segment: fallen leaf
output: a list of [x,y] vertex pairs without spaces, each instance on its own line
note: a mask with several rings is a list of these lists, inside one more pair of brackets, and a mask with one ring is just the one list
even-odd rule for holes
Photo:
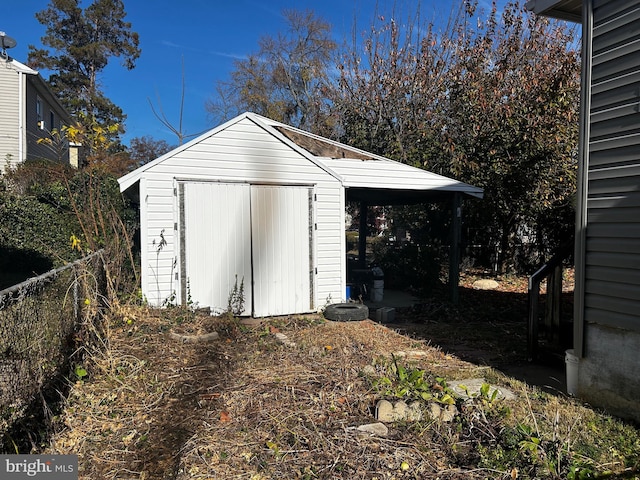
[[224,411],[223,410],[220,414],[220,421],[223,422],[230,422],[231,420],[231,418],[228,412]]

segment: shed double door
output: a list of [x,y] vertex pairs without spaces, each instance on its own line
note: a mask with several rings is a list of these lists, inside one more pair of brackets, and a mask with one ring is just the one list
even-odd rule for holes
[[182,263],[183,299],[217,310],[226,310],[232,291],[242,288],[245,302],[242,314],[260,317],[309,312],[312,308],[312,188],[304,186],[274,186],[205,182],[183,183],[181,199]]

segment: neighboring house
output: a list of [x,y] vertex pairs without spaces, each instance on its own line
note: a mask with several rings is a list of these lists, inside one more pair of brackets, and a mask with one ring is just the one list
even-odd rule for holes
[[63,125],[70,125],[72,121],[70,116],[53,94],[47,84],[38,72],[9,57],[0,57],[0,173],[25,161],[43,158],[77,165],[77,150],[73,148],[70,156],[69,145],[65,140],[53,141],[51,146],[37,141],[42,138],[51,138],[51,132],[55,130],[59,132]]
[[576,226],[576,274],[574,318],[574,350],[580,358],[577,383],[577,396],[593,405],[603,407],[620,416],[640,420],[640,5],[637,0],[531,0],[526,7],[538,14],[582,23],[583,32],[581,117]]
[[481,189],[329,140],[251,113],[245,113],[126,175],[119,179],[121,191],[138,197],[140,204],[142,292],[151,305],[162,305],[165,301],[190,302],[217,310],[226,310],[231,292],[243,285],[245,304],[244,314],[259,317],[317,311],[325,305],[346,300],[346,259],[345,206],[347,201],[358,201],[365,205],[387,205],[459,198],[464,194],[482,197]]

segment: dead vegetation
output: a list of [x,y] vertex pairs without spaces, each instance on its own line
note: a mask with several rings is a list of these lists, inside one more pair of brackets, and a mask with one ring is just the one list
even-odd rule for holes
[[[319,315],[267,319],[255,325],[246,325],[229,316],[210,317],[179,309],[154,310],[140,307],[113,308],[105,335],[106,347],[89,354],[84,365],[88,374],[75,379],[48,452],[79,454],[81,479],[301,479],[330,478],[360,479],[589,478],[608,472],[635,479],[640,455],[640,436],[634,427],[589,409],[573,399],[549,395],[487,367],[467,363],[422,340],[416,340],[371,321],[337,323],[326,321]],[[454,398],[458,413],[450,423],[424,417],[422,421],[389,423],[387,436],[364,435],[355,428],[375,422],[374,409],[377,399],[418,398],[422,395],[445,403],[444,395],[458,379],[481,376],[491,383],[508,387],[518,395],[516,400],[499,400],[480,393],[470,401]],[[171,339],[170,332],[191,337],[215,332],[220,334],[216,340],[192,343]],[[398,361],[405,376],[400,379]]]

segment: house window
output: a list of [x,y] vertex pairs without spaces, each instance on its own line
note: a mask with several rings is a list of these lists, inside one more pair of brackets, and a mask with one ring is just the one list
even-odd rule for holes
[[55,115],[53,111],[50,111],[49,120],[50,118],[50,127],[49,127],[52,131],[55,127],[55,122],[54,124],[55,119]]
[[43,107],[42,101],[39,95],[36,99],[36,114],[38,127],[42,129],[44,128]]

